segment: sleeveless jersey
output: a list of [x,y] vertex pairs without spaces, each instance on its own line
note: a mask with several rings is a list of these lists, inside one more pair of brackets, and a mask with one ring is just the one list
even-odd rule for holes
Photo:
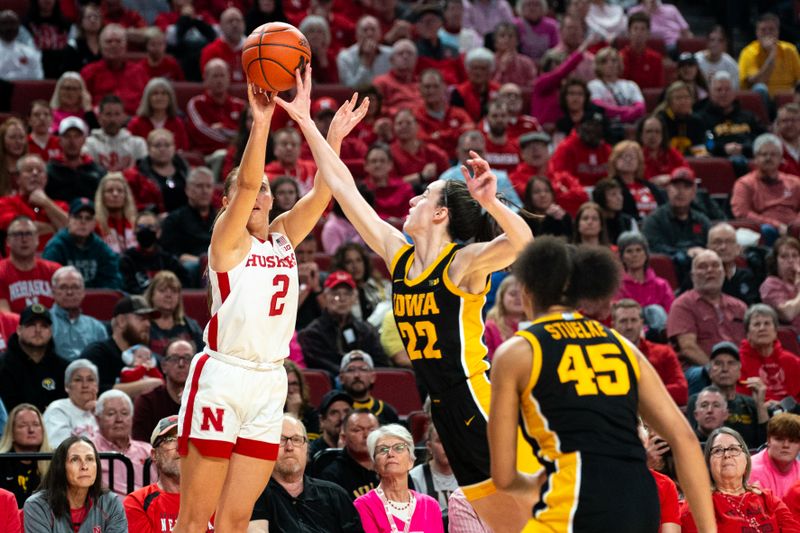
[[456,253],[462,246],[451,243],[445,248],[437,259],[416,279],[410,280],[407,275],[414,258],[414,247],[409,245],[400,249],[394,258],[391,269],[393,281],[392,294],[394,318],[417,376],[432,395],[442,393],[469,381],[474,394],[488,394],[488,373],[487,349],[483,341],[484,322],[482,312],[489,283],[480,294],[470,294],[457,287],[448,277],[447,270]]
[[256,365],[280,363],[289,353],[289,344],[294,333],[298,302],[298,280],[295,253],[287,237],[278,233],[272,233],[265,242],[251,236],[251,247],[246,257],[236,266],[228,272],[215,272],[209,265],[209,280],[212,297],[211,318],[204,332],[207,352],[211,355],[236,358]]

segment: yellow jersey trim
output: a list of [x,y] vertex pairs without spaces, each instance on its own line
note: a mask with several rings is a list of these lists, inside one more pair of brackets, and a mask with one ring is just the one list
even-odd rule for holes
[[395,269],[397,264],[401,257],[412,245],[408,244],[405,244],[397,251],[391,262],[389,272],[390,276],[394,276]]
[[635,352],[632,351],[631,347],[631,343],[618,332],[612,328],[609,328],[620,344],[632,367],[637,380],[638,381],[640,377],[640,368],[638,358]]
[[434,269],[451,250],[457,244],[452,242],[446,245],[434,261],[424,269],[424,271],[417,277],[411,280],[407,277],[415,258],[415,250],[411,253],[405,266],[404,276],[404,280],[407,285],[411,287],[418,285],[428,277]]

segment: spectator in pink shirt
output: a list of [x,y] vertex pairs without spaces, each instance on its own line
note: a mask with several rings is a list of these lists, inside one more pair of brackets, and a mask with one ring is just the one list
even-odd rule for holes
[[497,347],[516,333],[520,322],[526,319],[525,311],[523,306],[521,287],[515,275],[509,274],[501,282],[495,298],[495,304],[488,312],[486,316],[484,340],[487,346],[489,359],[491,359]]
[[752,456],[752,465],[749,482],[769,491],[777,498],[783,498],[794,483],[800,480],[800,463],[797,459],[800,448],[800,416],[790,413],[781,413],[774,416],[767,425],[767,444],[765,449]]
[[800,241],[790,236],[783,236],[776,241],[771,252],[767,258],[767,268],[768,276],[761,286],[759,291],[762,301],[776,309],[782,322],[789,323],[794,327],[796,332],[800,330]]
[[739,178],[734,185],[731,200],[732,213],[737,218],[749,219],[762,224],[762,233],[769,244],[779,235],[785,235],[790,224],[800,223],[800,178],[778,171],[783,155],[783,146],[780,138],[772,134],[762,134],[753,142],[753,151],[755,158],[755,170]]
[[519,33],[521,52],[535,61],[539,60],[547,50],[557,45],[559,40],[559,29],[558,22],[547,15],[549,8],[547,0],[517,0],[515,7],[518,15],[515,23]]
[[641,233],[630,231],[620,235],[617,244],[620,256],[624,269],[623,277],[618,296],[622,298],[631,298],[642,306],[649,326],[656,329],[664,329],[666,325],[666,318],[674,300],[674,294],[670,285],[665,279],[658,277],[649,265],[649,247],[646,239]]
[[493,76],[494,81],[502,84],[513,83],[521,87],[531,87],[537,75],[537,68],[535,62],[528,56],[518,53],[519,43],[519,35],[517,27],[511,22],[499,24],[493,34],[495,58],[495,68]]
[[692,33],[688,24],[677,7],[672,4],[666,4],[659,0],[641,0],[640,5],[630,8],[628,15],[638,12],[643,12],[649,15],[652,27],[652,33],[653,37],[662,39],[665,43],[668,52],[673,53],[677,48],[677,42],[680,37],[691,37]]

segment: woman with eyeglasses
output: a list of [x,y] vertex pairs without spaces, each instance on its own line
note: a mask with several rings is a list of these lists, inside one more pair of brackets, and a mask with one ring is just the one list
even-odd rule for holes
[[76,359],[68,365],[65,371],[65,387],[69,398],[52,401],[43,414],[44,425],[51,445],[57,446],[71,435],[90,435],[99,429],[94,412],[99,389],[98,369],[93,363],[86,359]]
[[413,437],[405,428],[397,424],[389,424],[373,431],[367,438],[367,447],[380,481],[378,487],[355,500],[354,504],[361,518],[365,533],[396,533],[400,531],[423,531],[427,533],[443,533],[444,529],[441,512],[438,502],[430,496],[416,492],[408,488],[408,474],[414,464],[415,459]]
[[145,298],[150,306],[160,312],[160,316],[151,321],[149,347],[153,352],[164,355],[167,347],[173,340],[178,339],[190,340],[196,346],[203,346],[203,333],[201,328],[195,320],[185,314],[182,296],[182,283],[176,274],[168,270],[162,270],[154,276],[144,293]]
[[[741,435],[734,430],[724,426],[712,431],[705,445],[705,460],[712,479],[712,496],[717,526],[719,533],[763,532],[800,532],[800,526],[787,506],[771,493],[748,483],[751,470],[751,457],[747,446]],[[681,516],[681,530],[685,533],[694,533],[698,531],[691,513],[687,511]]]

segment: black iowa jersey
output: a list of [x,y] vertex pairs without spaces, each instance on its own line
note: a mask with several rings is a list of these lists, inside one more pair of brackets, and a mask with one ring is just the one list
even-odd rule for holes
[[532,369],[529,382],[520,399],[520,417],[523,434],[532,446],[548,474],[540,502],[533,508],[533,518],[525,531],[657,531],[659,522],[658,499],[655,484],[646,467],[645,453],[637,432],[639,366],[636,355],[617,333],[597,322],[575,313],[554,313],[537,319],[527,330],[516,333],[530,342],[532,350]]
[[397,326],[413,365],[416,376],[425,386],[431,396],[431,414],[454,474],[468,499],[473,500],[484,496],[494,490],[491,480],[487,428],[491,389],[488,377],[489,364],[486,358],[487,350],[482,338],[484,329],[482,310],[489,285],[479,294],[466,293],[453,284],[447,274],[447,269],[460,245],[449,244],[434,262],[416,279],[408,279],[407,275],[414,258],[414,247],[406,246],[399,250],[392,264],[393,284],[393,312]]

